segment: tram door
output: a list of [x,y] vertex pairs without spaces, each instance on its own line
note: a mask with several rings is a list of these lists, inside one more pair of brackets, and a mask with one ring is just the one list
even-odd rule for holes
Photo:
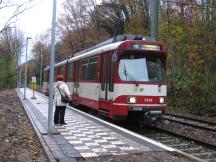
[[100,99],[104,101],[111,101],[113,97],[114,80],[114,63],[112,59],[112,53],[107,53],[109,54],[103,54],[102,56],[101,67],[102,69],[101,74],[101,88]]
[[74,79],[74,84],[73,95],[73,99],[78,102],[79,96],[79,62],[76,62],[74,68],[75,68],[74,71],[75,72]]

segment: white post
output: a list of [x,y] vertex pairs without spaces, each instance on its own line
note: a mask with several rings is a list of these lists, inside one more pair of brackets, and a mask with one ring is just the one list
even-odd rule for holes
[[37,99],[34,94],[34,90],[36,89],[36,77],[34,76],[32,76],[32,82],[33,96],[32,95],[31,99]]
[[26,93],[27,79],[27,59],[28,45],[28,40],[32,38],[31,37],[27,37],[26,42],[26,50],[25,63],[25,78],[24,91],[24,101],[26,98]]

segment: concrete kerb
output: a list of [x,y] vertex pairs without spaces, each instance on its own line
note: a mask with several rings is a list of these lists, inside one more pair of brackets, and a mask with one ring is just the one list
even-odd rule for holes
[[198,162],[206,162],[206,161],[194,156],[187,153],[183,152],[180,150],[176,149],[176,152],[182,155],[183,156],[184,156],[197,161]]
[[36,134],[37,134],[37,136],[45,152],[47,157],[50,162],[55,162],[57,161],[51,151],[41,135],[35,123],[34,122],[34,121],[31,116],[30,113],[29,113],[27,108],[25,104],[24,104],[22,99],[21,98],[20,94],[17,90],[16,88],[16,91],[24,108],[27,115]]

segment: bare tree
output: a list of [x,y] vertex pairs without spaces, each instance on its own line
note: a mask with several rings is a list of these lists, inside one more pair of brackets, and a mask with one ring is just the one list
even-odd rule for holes
[[10,25],[15,23],[17,19],[18,16],[28,9],[32,8],[35,4],[36,6],[37,1],[41,1],[39,0],[18,0],[20,1],[12,0],[0,0],[0,12],[3,13],[7,13],[6,19],[5,17],[3,21],[0,17],[1,24],[0,29],[0,33],[4,31],[3,30],[7,29]]
[[96,11],[95,9],[97,5],[96,1],[94,0],[66,0],[63,7],[65,12],[62,14],[58,21],[58,33],[60,37],[61,41],[61,45],[63,52],[64,53],[72,55],[74,53],[91,46],[97,43],[107,37],[107,34],[100,28],[98,18],[96,15]]
[[[16,79],[18,82],[19,66],[21,63],[21,57],[22,51],[24,44],[24,33],[21,31],[15,28],[14,29],[10,28],[5,28],[7,29],[3,30],[1,34],[2,34],[0,38],[0,42],[3,47],[5,58],[7,58],[8,61],[11,62],[12,66],[16,69],[17,79]],[[18,83],[17,81],[17,85],[18,87]]]
[[48,30],[46,31],[38,36],[37,36],[33,45],[32,52],[33,54],[33,58],[38,62],[39,65],[42,58],[43,61],[43,65],[46,66],[44,65],[49,65],[50,61],[49,58],[50,60],[50,41],[49,43],[50,37],[50,31]]

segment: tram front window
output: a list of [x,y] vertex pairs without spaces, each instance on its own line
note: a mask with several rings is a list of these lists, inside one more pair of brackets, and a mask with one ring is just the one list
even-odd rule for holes
[[127,58],[124,57],[120,59],[119,67],[118,72],[121,80],[124,81],[133,81],[140,82],[144,81],[149,82],[164,82],[164,71],[161,60],[160,59],[156,57],[152,58],[144,57],[135,58],[135,57],[128,56]]

